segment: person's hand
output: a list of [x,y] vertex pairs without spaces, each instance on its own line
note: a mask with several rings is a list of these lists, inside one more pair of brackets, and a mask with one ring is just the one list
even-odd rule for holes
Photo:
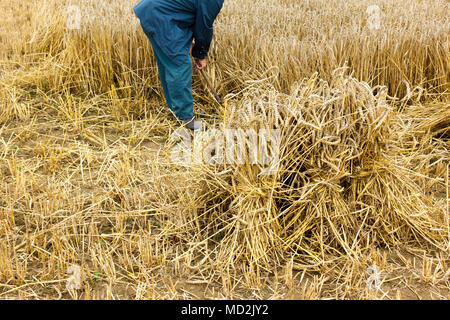
[[206,58],[202,59],[195,59],[195,67],[199,70],[201,70],[205,68],[207,64],[207,62]]

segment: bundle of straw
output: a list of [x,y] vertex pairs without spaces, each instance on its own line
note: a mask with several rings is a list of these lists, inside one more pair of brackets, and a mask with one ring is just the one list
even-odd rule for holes
[[[318,267],[336,258],[345,256],[356,261],[361,253],[374,247],[384,247],[399,244],[430,245],[444,250],[448,227],[445,223],[445,214],[426,196],[417,179],[417,174],[409,168],[398,146],[398,121],[385,87],[372,87],[347,74],[346,67],[335,70],[331,83],[319,79],[317,75],[301,81],[288,96],[264,85],[254,85],[246,91],[240,103],[225,107],[223,111],[223,128],[246,129],[277,129],[280,133],[280,142],[278,171],[271,175],[261,175],[262,165],[250,163],[248,156],[244,165],[224,164],[220,166],[200,165],[183,172],[183,184],[189,186],[189,192],[180,193],[180,203],[186,203],[186,196],[195,203],[194,210],[183,210],[184,228],[191,222],[191,237],[193,221],[200,226],[195,234],[197,241],[191,241],[197,249],[199,239],[213,240],[214,246],[208,249],[208,258],[214,257],[210,265],[223,271],[236,270],[240,267],[253,272],[269,271],[286,259],[294,257],[298,265]],[[181,239],[190,238],[187,232]]]

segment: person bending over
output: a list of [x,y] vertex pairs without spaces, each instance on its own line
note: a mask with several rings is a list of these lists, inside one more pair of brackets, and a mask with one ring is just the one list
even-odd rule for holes
[[143,0],[134,7],[134,12],[139,19],[143,30],[151,43],[158,67],[159,75],[168,107],[173,111],[178,119],[188,128],[192,130],[200,130],[203,126],[202,122],[194,119],[193,112],[192,75],[192,60],[189,54],[193,41],[192,55],[195,59],[195,67],[200,70],[205,68],[207,64],[207,57],[213,34],[213,24],[223,5],[224,0]]

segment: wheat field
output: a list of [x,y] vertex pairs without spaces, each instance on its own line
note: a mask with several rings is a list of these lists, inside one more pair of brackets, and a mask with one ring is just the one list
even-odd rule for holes
[[[279,169],[273,175],[260,175],[261,167],[246,160],[243,165],[193,163],[186,165],[174,163],[171,155],[175,142],[171,134],[178,126],[165,105],[152,49],[131,9],[139,1],[43,0],[12,2],[0,0],[0,299],[450,299],[449,131],[450,127],[450,35],[449,1],[440,0],[371,1],[317,0],[226,0],[216,24],[206,72],[225,103],[218,106],[199,73],[193,74],[194,112],[204,111],[209,129],[277,129],[280,133]],[[373,14],[379,14],[378,26],[374,27]]]

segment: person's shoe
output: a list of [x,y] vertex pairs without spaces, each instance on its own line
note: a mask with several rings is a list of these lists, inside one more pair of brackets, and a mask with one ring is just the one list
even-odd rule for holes
[[203,126],[203,122],[195,120],[195,118],[192,118],[188,119],[184,119],[180,121],[189,129],[194,131],[198,130],[202,130]]

